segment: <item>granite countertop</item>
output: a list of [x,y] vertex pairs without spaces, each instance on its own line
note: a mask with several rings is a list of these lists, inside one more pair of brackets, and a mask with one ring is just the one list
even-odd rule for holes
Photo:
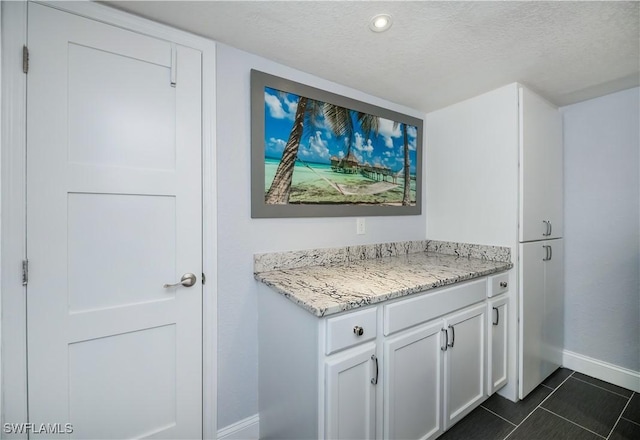
[[425,240],[416,242],[407,242],[272,254],[259,254],[254,257],[255,279],[267,285],[316,316],[322,317],[365,306],[484,276],[512,268],[509,248],[494,247]]

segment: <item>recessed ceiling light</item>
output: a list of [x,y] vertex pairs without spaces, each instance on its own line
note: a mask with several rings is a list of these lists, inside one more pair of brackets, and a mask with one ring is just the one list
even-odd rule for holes
[[382,32],[388,30],[392,24],[392,20],[390,15],[386,14],[378,14],[371,18],[369,23],[369,27],[372,31],[377,32]]

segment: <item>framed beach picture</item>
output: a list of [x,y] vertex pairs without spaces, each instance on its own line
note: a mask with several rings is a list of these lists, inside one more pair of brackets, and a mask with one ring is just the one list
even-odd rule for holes
[[423,120],[254,70],[251,70],[251,126],[252,218],[405,215],[421,215],[422,183],[422,140]]

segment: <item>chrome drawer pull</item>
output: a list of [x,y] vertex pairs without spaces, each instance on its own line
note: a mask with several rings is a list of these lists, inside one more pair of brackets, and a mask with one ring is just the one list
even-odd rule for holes
[[455,330],[454,326],[450,325],[448,326],[452,331],[452,340],[450,344],[447,345],[452,348],[453,348],[455,343]]
[[448,346],[448,333],[446,329],[442,327],[441,332],[444,332],[445,336],[444,345],[440,347],[442,351],[446,351]]
[[376,371],[375,377],[371,379],[371,383],[374,385],[377,385],[378,381],[379,372],[378,365],[378,360],[376,356],[372,354],[371,359],[371,360],[375,361],[375,365]]

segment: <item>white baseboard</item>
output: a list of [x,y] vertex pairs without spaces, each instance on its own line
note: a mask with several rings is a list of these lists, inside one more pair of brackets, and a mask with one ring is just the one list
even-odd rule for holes
[[248,417],[233,424],[218,430],[217,435],[217,439],[222,440],[259,440],[259,416],[257,413],[256,415]]
[[564,367],[601,380],[611,383],[636,392],[640,392],[640,372],[631,370],[583,355],[565,350],[563,352],[563,365]]

